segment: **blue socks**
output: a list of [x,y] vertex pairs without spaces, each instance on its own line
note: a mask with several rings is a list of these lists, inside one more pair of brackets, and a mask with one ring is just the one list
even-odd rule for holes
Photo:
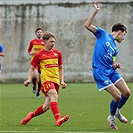
[[128,97],[126,97],[122,94],[121,93],[121,98],[119,102],[115,102],[114,100],[111,101],[110,106],[110,113],[111,115],[115,115],[117,108],[120,109],[121,109],[128,99]]
[[118,108],[121,109],[128,99],[130,97],[126,97],[122,94],[121,93],[121,98],[118,105]]
[[114,116],[116,112],[117,107],[119,103],[120,102],[115,102],[113,99],[110,104],[110,114]]

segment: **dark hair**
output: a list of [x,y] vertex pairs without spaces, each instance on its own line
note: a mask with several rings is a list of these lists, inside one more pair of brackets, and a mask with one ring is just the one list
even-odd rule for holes
[[114,31],[118,32],[117,31],[121,30],[123,33],[124,31],[127,32],[127,30],[125,26],[121,23],[118,23],[116,24],[112,27],[112,33]]
[[42,30],[43,32],[43,29],[42,28],[38,28],[35,30],[35,34],[38,30]]
[[43,33],[43,40],[47,40],[52,37],[55,39],[57,38],[55,36],[52,32],[46,31]]

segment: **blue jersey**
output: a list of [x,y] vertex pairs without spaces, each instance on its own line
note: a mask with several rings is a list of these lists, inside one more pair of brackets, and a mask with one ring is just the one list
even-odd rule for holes
[[0,52],[4,52],[4,49],[2,45],[0,43]]
[[96,44],[94,48],[94,51],[92,59],[92,67],[96,67],[109,68],[109,69],[112,68],[112,56],[117,56],[118,52],[118,49],[114,41],[115,41],[113,36],[101,28],[97,27],[97,32],[94,34],[96,38]]

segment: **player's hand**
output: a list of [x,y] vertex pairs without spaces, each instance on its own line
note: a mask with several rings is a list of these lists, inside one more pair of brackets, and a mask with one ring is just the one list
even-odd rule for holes
[[100,9],[97,1],[95,3],[94,1],[94,6],[96,10],[97,13]]
[[27,79],[25,82],[24,80],[24,85],[27,87],[30,83],[29,79],[28,81]]
[[62,88],[65,89],[66,87],[66,83],[62,82],[61,81]]
[[34,52],[30,52],[30,55],[33,56],[36,54]]
[[122,67],[120,63],[115,63],[112,65],[114,69],[120,68],[121,70],[122,68]]

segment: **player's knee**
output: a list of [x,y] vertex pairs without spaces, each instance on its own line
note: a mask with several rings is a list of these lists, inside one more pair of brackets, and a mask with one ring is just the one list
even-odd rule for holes
[[129,89],[127,90],[122,94],[126,97],[129,97],[131,93],[130,89]]
[[45,112],[50,109],[50,106],[43,106],[43,111]]
[[116,102],[119,102],[121,98],[121,96],[120,95],[116,95],[114,98],[115,103]]
[[57,102],[58,100],[58,95],[57,94],[53,94],[52,99],[51,97],[51,101],[53,101]]
[[51,97],[51,101],[52,101],[55,102],[53,101],[57,102],[58,100],[58,94],[54,91],[50,94],[52,94]]

